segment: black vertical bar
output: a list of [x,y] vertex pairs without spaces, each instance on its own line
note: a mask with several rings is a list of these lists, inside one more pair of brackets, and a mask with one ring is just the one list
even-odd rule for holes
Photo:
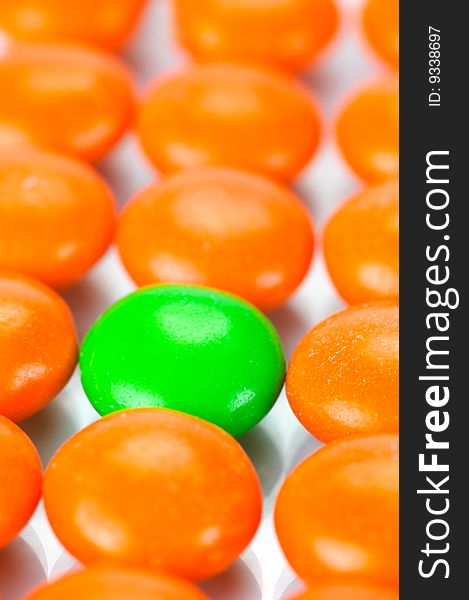
[[469,119],[465,91],[468,87],[469,29],[463,14],[467,9],[467,2],[429,0],[421,1],[403,0],[400,5],[400,108],[401,300],[401,390],[400,436],[401,452],[400,482],[401,576],[400,599],[405,600],[457,600],[469,597],[468,573],[469,473],[469,424],[467,419],[469,398],[464,375],[469,372],[469,329],[466,309],[469,272],[469,191],[464,181],[469,171],[468,125]]

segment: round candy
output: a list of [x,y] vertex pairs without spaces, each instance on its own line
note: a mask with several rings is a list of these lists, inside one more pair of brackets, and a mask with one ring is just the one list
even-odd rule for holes
[[85,564],[103,563],[118,566],[134,566],[196,580],[211,577],[226,569],[246,547],[258,527],[261,511],[261,490],[254,467],[240,445],[220,428],[194,417],[173,411],[152,408],[121,411],[97,421],[71,438],[56,454],[46,471],[44,485],[45,508],[53,529],[68,551]]
[[398,435],[383,435],[338,442],[324,447],[301,463],[285,481],[278,497],[275,510],[275,524],[280,543],[288,561],[299,576],[312,587],[332,581],[348,583],[363,582],[396,588],[398,583],[399,492]]
[[0,414],[14,421],[21,421],[37,412],[56,396],[69,379],[75,367],[77,355],[77,347],[75,331],[70,311],[61,297],[41,283],[20,275],[0,271]]
[[195,3],[191,0],[175,0],[176,23],[181,43],[200,61],[237,60],[262,64],[288,70],[297,70],[308,66],[331,40],[337,30],[338,20],[338,11],[334,0],[284,0],[280,2],[267,2],[263,0],[253,0],[241,2],[237,0],[199,0]]
[[187,72],[154,82],[146,93],[139,115],[138,131],[143,148],[154,165],[165,174],[191,167],[212,165],[238,168],[282,180],[292,180],[310,160],[318,147],[320,134],[320,120],[315,102],[306,89],[288,77],[265,70],[233,64],[217,64],[197,67]]
[[336,129],[338,143],[345,159],[358,176],[370,183],[378,182],[397,177],[399,172],[399,101],[397,84],[392,80],[372,84],[362,89],[351,98],[338,117]]
[[112,239],[114,219],[114,202],[110,191],[102,178],[86,164],[64,157],[39,151],[23,149],[19,151],[0,152],[0,268],[14,269],[31,275],[54,287],[63,287],[75,282],[94,264],[103,253]]
[[354,435],[398,432],[399,394],[399,310],[397,305],[392,303],[377,303],[354,306],[333,315],[312,329],[301,341],[294,353],[288,370],[286,389],[288,399],[293,411],[305,428],[321,441],[328,442]]
[[369,43],[376,53],[395,69],[399,69],[399,0],[367,0],[364,8],[363,17],[363,29],[366,37]]
[[16,44],[0,56],[0,89],[5,90],[0,96],[0,148],[6,148],[9,152],[14,145],[37,145],[94,161],[99,159],[115,144],[129,124],[132,107],[132,93],[130,76],[122,64],[115,58],[107,54],[77,46],[46,44]]
[[397,299],[399,295],[399,188],[397,180],[365,189],[348,200],[341,206],[326,225],[324,233],[324,253],[329,272],[336,289],[345,301],[352,304],[369,301],[385,299]]
[[284,381],[284,358],[279,336],[270,321],[249,304],[233,296],[205,288],[161,285],[142,289],[124,298],[109,309],[93,326],[86,337],[80,354],[80,365],[85,392],[93,405],[101,415],[120,409],[150,406],[170,408],[192,414],[217,424],[236,436],[248,431],[265,416],[276,400]]
[[59,41],[68,40],[81,41],[102,46],[109,49],[115,49],[123,45],[129,37],[147,1],[144,0],[65,0],[29,0],[1,0],[0,5],[0,27],[15,38],[33,41]]
[[[0,549],[7,545],[21,530],[28,521],[35,509],[40,498],[42,481],[42,471],[38,453],[30,440],[22,430],[8,419],[0,415]],[[2,315],[0,306],[0,332],[2,327]]]
[[305,276],[311,262],[314,245],[312,225],[306,209],[290,191],[262,177],[228,169],[208,167],[180,173],[147,188],[140,193],[126,206],[120,220],[117,237],[117,243],[124,265],[138,285],[168,282],[198,284],[226,290],[245,298],[263,309],[270,309],[279,305],[293,293]]
[[332,584],[316,587],[312,590],[308,591],[292,598],[289,600],[398,600],[398,593],[393,590],[366,584]]
[[193,585],[183,581],[159,574],[152,574],[135,570],[105,567],[93,567],[86,570],[70,574],[48,584],[43,585],[26,596],[25,600],[131,600],[208,600],[206,596]]

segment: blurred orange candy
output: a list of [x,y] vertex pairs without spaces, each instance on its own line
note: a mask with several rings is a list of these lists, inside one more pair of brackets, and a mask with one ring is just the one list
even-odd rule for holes
[[354,306],[332,315],[315,327],[303,338],[293,354],[287,374],[286,391],[291,408],[302,424],[319,440],[327,442],[355,435],[398,432],[399,395],[398,381],[399,373],[399,309],[395,303],[376,303]]
[[53,457],[45,474],[44,489],[45,508],[53,529],[68,551],[86,565],[104,564],[138,567],[195,580],[209,578],[225,570],[245,548],[255,534],[261,515],[261,490],[253,465],[237,441],[217,426],[186,414],[165,409],[149,408],[115,412],[97,421],[73,436]]
[[392,590],[367,584],[330,584],[325,586],[316,587],[312,590],[303,593],[297,596],[290,598],[290,600],[398,600],[398,593]]
[[107,54],[77,46],[50,44],[13,44],[0,59],[0,149],[10,149],[16,145],[36,145],[56,150],[62,153],[76,155],[86,160],[97,161],[116,143],[128,126],[132,115],[133,96],[131,79],[125,67],[115,58]]
[[59,295],[41,283],[18,274],[0,272],[0,414],[14,421],[20,421],[32,415],[41,409],[58,394],[73,372],[77,357],[77,345],[74,326],[70,312],[66,304]]
[[[7,545],[21,530],[34,512],[40,497],[42,481],[42,469],[37,451],[30,440],[23,431],[8,419],[0,415],[0,549]],[[2,324],[2,305],[0,300],[0,324]]]
[[366,38],[376,53],[395,69],[399,68],[399,0],[367,0],[363,14],[363,27]]
[[301,463],[285,481],[278,496],[275,511],[275,524],[280,543],[288,561],[298,575],[312,587],[332,581],[349,584],[362,582],[396,588],[398,584],[399,509],[398,494],[399,479],[398,456],[398,435],[383,435],[337,442],[324,447]]
[[378,182],[397,177],[399,172],[399,103],[397,83],[393,80],[388,80],[374,83],[362,88],[352,96],[338,117],[336,128],[337,140],[345,159],[358,176],[370,183]]
[[0,5],[0,28],[15,38],[32,41],[60,41],[69,40],[86,42],[114,50],[126,42],[135,26],[147,0],[1,0]]
[[25,149],[21,151],[0,152],[0,268],[15,270],[31,275],[52,286],[60,288],[75,282],[94,264],[107,248],[112,239],[115,209],[112,194],[102,178],[85,163],[46,152]]
[[138,285],[169,282],[197,284],[222,289],[243,297],[263,309],[273,308],[288,298],[298,286],[308,270],[313,253],[314,241],[312,226],[309,216],[299,199],[286,188],[259,176],[229,169],[209,167],[179,173],[140,192],[125,208],[120,220],[117,237],[117,245],[125,266]]
[[396,180],[365,189],[348,200],[339,208],[326,225],[324,232],[324,250],[327,266],[333,282],[339,293],[345,301],[352,304],[380,299],[397,299],[399,295],[399,187]]
[[138,131],[143,148],[152,162],[164,174],[192,167],[212,165],[231,167],[254,172],[282,180],[291,180],[305,167],[317,149],[320,136],[320,120],[315,102],[306,89],[288,77],[265,70],[233,64],[215,64],[196,67],[192,70],[153,83],[147,92],[140,111]]
[[302,69],[310,64],[330,41],[336,32],[339,18],[335,0],[286,0],[269,2],[258,0],[175,0],[176,25],[181,43],[200,61],[235,60],[260,64],[290,70]]
[[26,596],[24,600],[166,600],[207,600],[206,596],[193,585],[161,574],[154,574],[121,568],[117,569],[106,567],[95,567],[86,570],[69,574],[51,583],[43,585]]

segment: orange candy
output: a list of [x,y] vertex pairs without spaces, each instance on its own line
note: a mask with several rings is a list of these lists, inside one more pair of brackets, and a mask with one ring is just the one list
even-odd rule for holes
[[247,545],[257,529],[261,512],[261,494],[258,479],[252,464],[236,440],[219,428],[197,418],[170,410],[149,408],[117,412],[101,419],[75,435],[56,454],[46,471],[44,487],[45,506],[51,525],[64,546],[85,565],[103,563],[118,566],[135,566],[196,580],[210,577],[226,569]]
[[324,250],[326,262],[331,278],[339,293],[345,301],[352,304],[380,299],[397,299],[399,295],[399,187],[396,180],[365,189],[348,200],[339,208],[326,225],[324,233]]
[[397,177],[399,172],[399,109],[398,88],[395,80],[389,80],[368,85],[353,95],[338,117],[336,128],[337,140],[345,159],[358,176],[370,183],[378,182]]
[[0,280],[0,414],[14,421],[20,421],[36,413],[58,394],[73,372],[77,358],[77,344],[71,313],[61,297],[41,283],[22,275],[1,272]]
[[67,40],[81,41],[111,49],[115,49],[121,46],[126,42],[137,23],[138,18],[146,3],[146,0],[1,0],[0,5],[0,27],[15,38],[38,42],[60,41]]
[[311,261],[314,243],[312,226],[307,212],[299,200],[289,190],[259,176],[228,169],[211,167],[179,173],[142,191],[126,206],[120,220],[117,237],[117,244],[125,266],[138,285],[167,282],[196,284],[222,289],[245,298],[263,309],[273,308],[288,298],[301,282],[307,271]]
[[[0,415],[0,549],[7,545],[21,530],[34,512],[40,497],[42,480],[42,469],[37,451],[30,440],[23,431],[8,419]],[[0,328],[3,323],[0,303]]]
[[0,89],[4,91],[0,96],[0,148],[10,149],[15,145],[37,145],[92,161],[97,161],[117,142],[129,124],[132,110],[132,93],[130,76],[122,64],[115,58],[105,53],[71,45],[17,44],[10,47],[0,58]]
[[286,390],[291,408],[302,424],[319,440],[328,442],[354,435],[398,432],[399,392],[398,385],[399,363],[399,310],[397,305],[390,303],[376,303],[354,306],[332,315],[311,330],[301,341],[294,353],[287,373]]
[[398,593],[392,590],[368,585],[352,584],[331,584],[317,587],[312,590],[291,598],[290,600],[398,600]]
[[399,477],[398,460],[398,435],[383,435],[337,442],[324,447],[301,463],[285,481],[280,491],[275,508],[275,524],[280,543],[287,559],[298,575],[312,587],[332,581],[348,583],[362,582],[396,588],[398,584],[399,509],[398,494]]
[[265,2],[265,0],[197,0],[175,0],[176,22],[181,43],[200,61],[237,60],[262,64],[288,70],[297,70],[308,66],[331,40],[337,29],[338,21],[338,11],[334,0],[284,0],[280,2]]
[[86,164],[57,155],[44,152],[25,149],[21,151],[0,152],[0,267],[24,272],[54,287],[63,287],[75,282],[94,264],[107,248],[112,239],[114,220],[114,202],[110,191],[102,178]]
[[306,166],[318,147],[320,134],[320,120],[315,102],[307,90],[290,78],[265,70],[233,64],[217,64],[197,67],[190,71],[154,82],[146,94],[140,111],[138,131],[143,148],[150,159],[161,172],[169,173],[191,167],[212,165],[231,167],[254,172],[282,180],[291,180]]
[[25,600],[147,600],[208,600],[206,596],[193,585],[164,575],[159,575],[119,568],[94,567],[86,570],[70,574],[51,583],[42,586],[26,596]]
[[399,0],[367,0],[363,14],[363,27],[366,38],[376,53],[395,69],[399,68]]

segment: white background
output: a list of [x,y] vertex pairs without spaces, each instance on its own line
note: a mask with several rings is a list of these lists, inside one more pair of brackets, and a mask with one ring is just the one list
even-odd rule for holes
[[[203,587],[213,600],[279,600],[299,585],[288,567],[276,540],[272,524],[272,508],[278,487],[293,467],[320,445],[294,419],[283,392],[277,404],[262,424],[240,440],[257,467],[262,482],[265,500],[263,521],[256,537],[248,550],[227,572]],[[313,91],[322,105],[325,119],[325,132],[323,144],[312,165],[294,186],[309,208],[319,233],[326,218],[337,204],[360,186],[343,163],[334,145],[332,131],[334,117],[345,96],[358,83],[384,71],[384,67],[370,55],[360,36],[357,9],[362,0],[341,0],[343,15],[341,31],[335,43],[311,71],[303,74],[302,79]],[[33,518],[18,539],[0,553],[0,593],[4,600],[16,600],[37,583],[71,569],[76,563],[63,549],[49,527],[41,504]],[[318,248],[311,272],[300,289],[287,305],[269,315],[280,331],[288,358],[303,334],[328,314],[342,306],[330,284]],[[163,70],[179,65],[184,58],[176,49],[172,34],[168,3],[164,0],[152,0],[142,19],[141,25],[123,58],[133,70],[140,88]],[[81,389],[78,371],[48,408],[21,425],[39,448],[44,466],[59,446],[75,432],[97,418]],[[78,285],[63,294],[74,312],[80,339],[97,317],[112,303],[132,290],[133,286],[120,265],[114,250],[110,249],[106,256]],[[155,178],[155,174],[141,154],[134,139],[129,134],[99,168],[111,184],[121,206],[134,193]]]

